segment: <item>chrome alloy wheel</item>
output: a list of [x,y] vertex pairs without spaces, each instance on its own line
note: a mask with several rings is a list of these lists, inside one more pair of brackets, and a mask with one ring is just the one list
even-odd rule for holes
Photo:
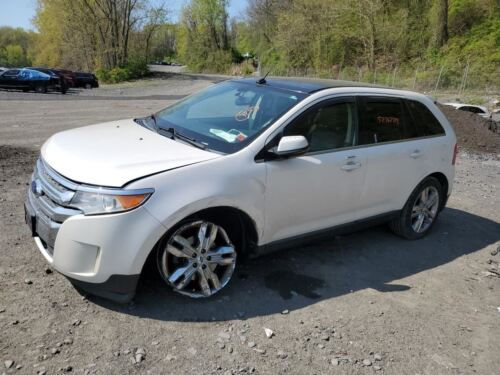
[[431,226],[438,212],[439,204],[439,193],[436,187],[432,186],[427,186],[421,192],[415,202],[412,210],[411,219],[411,223],[413,230],[417,233],[423,233]]
[[159,265],[162,275],[167,282],[177,292],[193,297],[209,297],[223,288],[230,280],[234,271],[236,263],[236,251],[226,232],[222,227],[207,221],[196,221],[182,226],[174,232],[168,240],[159,260]]

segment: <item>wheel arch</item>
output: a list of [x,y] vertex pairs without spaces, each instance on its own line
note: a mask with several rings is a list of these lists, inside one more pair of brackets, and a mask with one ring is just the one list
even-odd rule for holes
[[237,220],[240,225],[243,244],[243,248],[241,254],[245,258],[255,256],[258,242],[258,236],[257,225],[250,215],[241,209],[231,206],[222,205],[205,208],[186,215],[181,219],[176,221],[174,224],[168,227],[156,242],[154,246],[151,248],[147,257],[143,264],[141,274],[144,273],[145,267],[157,267],[154,263],[157,251],[166,237],[182,223],[187,220],[199,218],[205,218],[213,216],[219,217],[222,216]]
[[415,185],[411,191],[409,196],[412,196],[411,195],[416,188],[424,181],[428,178],[432,177],[438,180],[438,181],[442,187],[442,191],[444,194],[444,199],[442,199],[439,209],[441,211],[445,206],[447,201],[449,189],[449,183],[448,179],[444,173],[440,172],[434,172],[432,173],[427,175],[420,179],[420,181]]
[[449,184],[448,179],[444,173],[440,172],[434,172],[426,177],[426,178],[430,177],[434,177],[438,180],[442,187],[442,191],[444,194],[444,196],[440,204],[439,210],[441,210],[445,207],[447,200],[449,188]]

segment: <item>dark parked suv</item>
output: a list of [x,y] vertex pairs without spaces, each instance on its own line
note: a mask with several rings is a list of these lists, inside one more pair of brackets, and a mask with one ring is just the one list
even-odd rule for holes
[[98,80],[96,76],[94,74],[90,73],[80,72],[76,72],[75,74],[76,78],[76,82],[75,87],[82,87],[88,89],[94,88],[98,88],[99,86]]

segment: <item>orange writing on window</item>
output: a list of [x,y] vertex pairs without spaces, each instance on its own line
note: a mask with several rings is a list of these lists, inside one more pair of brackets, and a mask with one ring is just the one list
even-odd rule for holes
[[384,116],[376,116],[377,124],[398,125],[400,124],[400,120],[398,117]]

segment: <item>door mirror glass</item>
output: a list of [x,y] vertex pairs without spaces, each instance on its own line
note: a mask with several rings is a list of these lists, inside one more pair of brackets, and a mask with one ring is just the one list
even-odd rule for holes
[[304,154],[309,149],[309,144],[307,140],[304,136],[300,135],[294,136],[286,136],[282,137],[278,145],[272,151],[275,155],[280,156],[294,156]]

